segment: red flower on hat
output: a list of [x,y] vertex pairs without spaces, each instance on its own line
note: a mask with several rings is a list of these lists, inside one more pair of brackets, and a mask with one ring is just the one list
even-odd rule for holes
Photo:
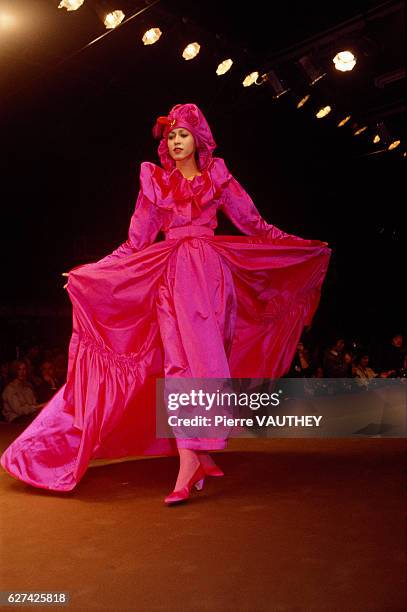
[[157,118],[157,121],[159,124],[168,125],[171,127],[175,124],[175,119],[170,119],[169,117],[163,116],[161,116]]
[[156,139],[162,138],[165,128],[165,126],[173,127],[175,123],[175,119],[170,119],[169,117],[163,116],[159,116],[161,117],[158,117],[155,124],[153,128],[153,134],[154,138],[158,138]]

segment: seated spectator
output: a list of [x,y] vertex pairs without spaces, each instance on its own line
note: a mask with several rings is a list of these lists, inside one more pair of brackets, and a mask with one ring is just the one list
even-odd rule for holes
[[349,374],[349,360],[344,359],[344,349],[345,343],[343,338],[338,338],[325,352],[323,358],[323,368],[325,377],[330,378],[347,377]]
[[382,373],[386,375],[386,377],[393,377],[400,376],[405,366],[406,352],[406,348],[404,342],[404,337],[400,334],[396,334],[391,338],[391,343],[382,349],[380,363],[380,369]]
[[344,375],[346,377],[353,377],[355,374],[354,358],[353,354],[349,351],[345,351],[343,355]]
[[55,371],[53,363],[49,361],[44,361],[40,366],[41,376],[42,380],[41,384],[36,387],[35,393],[39,402],[48,402],[53,396],[61,385],[57,379],[55,375]]
[[354,369],[356,377],[362,380],[368,380],[372,378],[387,378],[392,375],[391,371],[389,372],[383,372],[377,373],[373,368],[369,366],[369,362],[370,358],[368,353],[362,353],[358,359]]
[[369,379],[375,378],[379,376],[369,365],[369,356],[366,352],[365,354],[362,353],[357,360],[354,370],[355,376],[360,384],[367,387]]
[[355,368],[355,376],[362,379],[368,379],[378,377],[379,374],[374,371],[369,365],[369,355],[366,353],[362,353],[357,360]]
[[42,408],[45,404],[38,404],[31,384],[27,380],[27,364],[23,361],[17,360],[11,363],[12,380],[5,388],[2,394],[3,404],[3,415],[6,421],[10,422],[23,415],[31,414]]
[[299,342],[297,345],[296,352],[294,357],[289,371],[286,376],[294,378],[299,377],[307,377],[311,376],[312,370],[311,365],[311,361],[308,349],[305,348],[303,343]]

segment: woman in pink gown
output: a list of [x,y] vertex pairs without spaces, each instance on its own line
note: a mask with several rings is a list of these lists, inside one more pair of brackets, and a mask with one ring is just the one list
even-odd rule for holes
[[[187,498],[194,483],[199,487],[205,475],[223,475],[207,451],[226,448],[226,439],[185,439],[157,438],[155,427],[155,382],[157,378],[278,378],[288,371],[304,326],[310,324],[317,307],[331,252],[326,243],[300,238],[286,233],[262,219],[250,197],[229,171],[223,160],[212,155],[216,145],[207,121],[195,104],[173,106],[168,116],[158,118],[153,134],[160,139],[158,151],[162,167],[149,162],[141,163],[140,188],[126,243],[100,261],[79,266],[69,272],[67,288],[73,307],[73,325],[66,382],[36,418],[2,455],[1,464],[11,475],[31,485],[56,491],[70,491],[78,484],[92,459],[147,455],[180,455],[180,469],[173,493],[166,498],[166,503],[174,503]],[[222,210],[245,236],[214,236],[217,209]],[[165,241],[154,242],[160,230],[165,234]]]

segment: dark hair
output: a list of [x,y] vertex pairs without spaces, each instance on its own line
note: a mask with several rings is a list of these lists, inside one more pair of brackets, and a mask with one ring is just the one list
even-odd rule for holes
[[336,345],[340,340],[346,344],[344,335],[336,334],[332,336],[331,337],[331,341],[329,345],[329,348],[336,346]]
[[200,166],[199,151],[197,146],[195,149],[194,155],[196,163],[199,169],[200,169]]
[[41,371],[44,366],[44,365],[49,364],[53,366],[54,368],[54,364],[52,360],[50,359],[44,359],[46,360],[42,360],[40,364],[40,369]]
[[356,362],[359,364],[364,357],[366,357],[370,358],[370,356],[368,352],[366,351],[358,353],[358,354],[356,358]]

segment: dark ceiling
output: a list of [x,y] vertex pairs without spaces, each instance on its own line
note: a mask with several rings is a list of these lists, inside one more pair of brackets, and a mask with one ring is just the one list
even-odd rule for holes
[[[13,255],[2,280],[3,299],[31,299],[34,293],[40,299],[65,300],[60,273],[76,264],[100,257],[126,239],[128,223],[138,189],[138,170],[141,160],[158,161],[150,130],[155,119],[180,102],[196,102],[206,114],[218,144],[217,155],[225,158],[233,173],[249,192],[267,220],[295,234],[329,241],[334,251],[327,293],[344,292],[357,300],[373,294],[376,277],[388,293],[397,274],[403,234],[399,221],[401,205],[395,195],[403,186],[405,138],[404,59],[404,5],[400,2],[351,1],[338,3],[202,1],[163,0],[159,2],[87,0],[79,10],[70,12],[57,8],[59,0],[0,0],[0,14],[14,14],[16,25],[0,30],[0,124],[2,145],[0,159],[4,256]],[[293,105],[292,92],[301,90],[305,82],[296,62],[305,54],[311,54],[313,62],[328,74],[311,88],[312,98],[299,112]],[[246,74],[257,69],[262,75],[273,69],[292,91],[275,101],[268,83],[243,89],[241,82]],[[356,51],[358,63],[352,73],[340,74],[332,66],[332,54],[344,45]],[[403,142],[397,150],[389,152],[371,142],[376,121],[385,121],[390,134]],[[128,17],[141,13],[107,34],[100,15],[121,8]],[[146,48],[140,41],[145,29],[159,26],[164,33],[158,43]],[[197,40],[202,46],[197,58],[187,63],[180,55],[186,43]],[[235,59],[231,71],[222,77],[215,76],[216,64],[226,56]],[[363,282],[352,266],[367,256],[369,264]],[[334,111],[321,121],[313,116],[320,104],[330,104]],[[336,128],[337,119],[349,111],[353,118],[343,129]],[[354,125],[368,125],[369,129],[356,138],[352,132]],[[233,232],[233,228],[221,217],[219,230]],[[375,317],[382,305],[370,307]]]

